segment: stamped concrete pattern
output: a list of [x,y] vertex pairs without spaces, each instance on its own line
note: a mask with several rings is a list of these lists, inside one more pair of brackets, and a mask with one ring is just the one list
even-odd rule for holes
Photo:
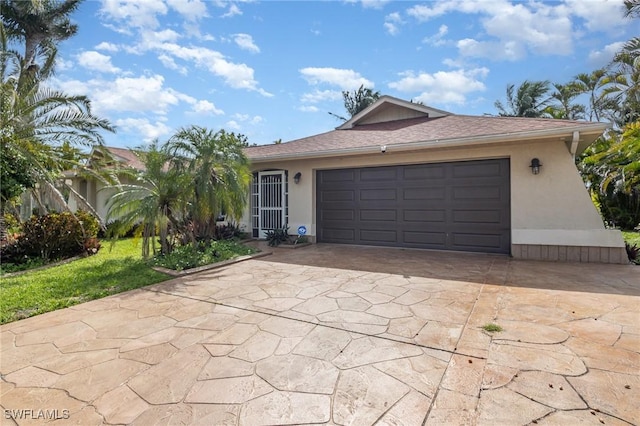
[[[519,261],[497,256],[329,245],[315,245],[296,250],[277,250],[272,256],[230,265],[2,326],[0,345],[0,407],[3,411],[2,424],[39,424],[58,416],[57,424],[152,424],[251,425],[318,424],[467,425],[568,424],[619,425],[640,424],[640,270],[634,266],[569,264]],[[488,322],[502,326],[500,333],[483,331]]]

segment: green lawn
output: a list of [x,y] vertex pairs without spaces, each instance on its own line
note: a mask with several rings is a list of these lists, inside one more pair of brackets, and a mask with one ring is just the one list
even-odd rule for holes
[[628,231],[623,231],[622,233],[625,241],[632,246],[635,244],[639,247],[640,247],[640,232]]
[[38,271],[28,272],[18,276],[0,278],[0,323],[5,323],[99,298],[163,281],[171,277],[153,270],[142,260],[140,244],[131,239],[117,241],[112,249],[110,242],[103,242],[102,248],[96,255],[66,264]]

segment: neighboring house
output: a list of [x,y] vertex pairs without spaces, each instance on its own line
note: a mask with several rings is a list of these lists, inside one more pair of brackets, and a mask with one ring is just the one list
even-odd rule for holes
[[[104,189],[107,185],[94,177],[92,177],[85,173],[81,174],[70,171],[66,173],[67,179],[71,180],[73,189],[79,193],[97,212],[102,223],[106,223],[106,219],[108,211],[107,206],[108,201],[115,192],[112,188]],[[132,150],[129,149],[101,146],[94,148],[90,154],[86,167],[90,169],[103,169],[107,168],[118,169],[132,168],[136,170],[144,170],[144,165]],[[74,211],[80,208],[72,197],[69,201],[69,207]],[[125,184],[130,183],[127,177],[123,175],[118,175],[120,182]]]
[[547,119],[457,115],[384,95],[376,102],[333,131],[285,143],[252,147],[246,149],[254,171],[249,207],[241,223],[257,238],[263,238],[266,230],[289,225],[291,234],[304,225],[310,240],[318,242],[509,254],[515,258],[617,263],[627,262],[623,240],[620,231],[606,229],[576,168],[574,159],[607,129],[608,125],[600,123]]

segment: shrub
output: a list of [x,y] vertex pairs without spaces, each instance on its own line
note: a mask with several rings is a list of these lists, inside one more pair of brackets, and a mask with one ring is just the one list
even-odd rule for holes
[[251,254],[255,252],[255,249],[243,245],[237,242],[230,240],[222,241],[213,241],[208,244],[201,242],[191,243],[181,246],[176,247],[170,254],[164,255],[158,255],[151,260],[152,265],[156,266],[160,266],[179,271],[205,265],[227,260],[238,256]]
[[277,246],[284,242],[287,242],[289,239],[289,227],[285,225],[285,227],[277,229],[267,231],[265,235],[265,239],[267,240],[269,246]]
[[[79,211],[75,217],[70,213],[53,213],[41,216],[34,216],[23,224],[23,231],[15,243],[7,247],[2,253],[4,262],[8,256],[8,262],[15,263],[22,263],[29,258],[38,257],[46,261],[68,258],[85,253],[85,241],[95,239],[99,228],[98,221],[88,213]],[[99,249],[99,242],[89,241],[87,246],[93,254]]]
[[636,264],[640,264],[640,248],[635,244],[631,245],[630,243],[625,243],[625,246],[628,258],[632,263]]
[[215,230],[214,240],[223,240],[240,239],[244,238],[246,233],[242,230],[240,226],[230,221],[227,225],[217,225]]

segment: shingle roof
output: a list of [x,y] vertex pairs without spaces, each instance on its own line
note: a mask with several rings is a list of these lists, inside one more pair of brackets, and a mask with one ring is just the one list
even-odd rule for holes
[[144,164],[132,150],[124,148],[109,147],[105,147],[114,157],[124,165],[134,168],[138,170],[144,170],[145,168]]
[[350,129],[332,131],[280,144],[265,145],[247,148],[246,153],[251,160],[267,160],[271,157],[319,156],[324,152],[336,154],[342,151],[346,152],[368,147],[390,146],[423,142],[433,142],[433,146],[446,145],[448,141],[464,139],[470,142],[491,138],[502,139],[512,136],[514,141],[526,135],[530,137],[537,132],[547,135],[556,133],[569,137],[574,129],[582,132],[601,133],[606,128],[607,124],[566,120],[511,117],[477,116],[456,115],[451,114],[443,117],[422,117],[355,126]]

